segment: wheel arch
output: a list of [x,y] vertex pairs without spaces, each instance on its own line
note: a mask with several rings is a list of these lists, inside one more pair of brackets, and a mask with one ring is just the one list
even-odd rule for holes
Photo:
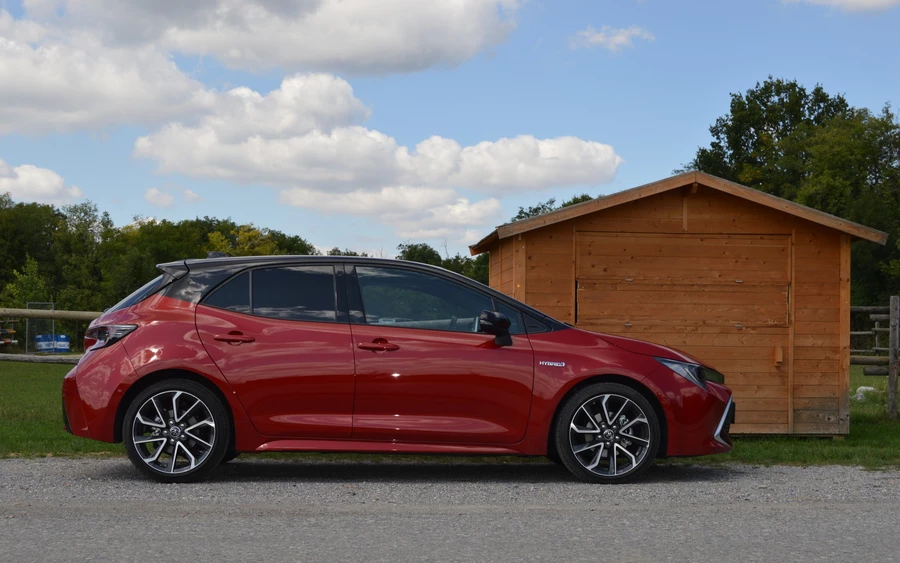
[[559,415],[562,407],[569,398],[587,386],[598,383],[615,383],[627,386],[638,392],[647,399],[657,416],[660,426],[660,444],[656,454],[656,458],[665,458],[668,451],[668,424],[663,406],[650,388],[633,378],[616,374],[603,374],[587,377],[572,386],[561,398],[556,405],[547,436],[547,449],[548,455],[559,456],[555,445],[554,434]]
[[202,385],[214,394],[222,403],[228,417],[231,430],[230,435],[231,447],[234,448],[235,436],[235,420],[231,405],[224,393],[212,380],[196,372],[184,369],[165,369],[147,374],[135,381],[125,392],[117,407],[113,432],[114,442],[119,443],[123,441],[122,429],[125,414],[134,399],[144,390],[156,383],[170,379],[185,379]]

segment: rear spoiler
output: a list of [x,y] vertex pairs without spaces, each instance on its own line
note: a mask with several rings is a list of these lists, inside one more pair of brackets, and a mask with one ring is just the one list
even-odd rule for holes
[[166,274],[172,277],[173,281],[179,279],[188,273],[190,269],[187,264],[187,260],[181,260],[183,261],[169,262],[170,263],[157,264],[157,269]]

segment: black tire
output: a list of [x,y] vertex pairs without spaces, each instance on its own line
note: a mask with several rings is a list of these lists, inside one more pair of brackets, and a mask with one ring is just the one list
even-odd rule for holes
[[227,452],[219,463],[220,465],[231,462],[238,457],[241,453],[231,450]]
[[190,380],[169,379],[154,384],[140,393],[129,406],[124,417],[122,431],[123,441],[130,460],[139,471],[160,482],[177,483],[197,481],[204,478],[220,464],[230,446],[232,430],[228,414],[219,398],[206,387]]
[[[553,430],[556,450],[563,465],[576,477],[582,481],[596,483],[622,483],[630,481],[641,475],[654,461],[661,441],[659,421],[655,411],[647,399],[633,388],[618,383],[595,383],[587,386],[566,399],[562,405]],[[615,456],[609,456],[610,451],[615,452]]]
[[562,465],[562,460],[561,460],[554,444],[550,444],[548,447],[548,450],[545,457],[550,461],[557,465]]

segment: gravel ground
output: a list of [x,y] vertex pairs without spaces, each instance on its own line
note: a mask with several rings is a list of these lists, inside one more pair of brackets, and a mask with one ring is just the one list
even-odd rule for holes
[[900,513],[900,474],[841,467],[656,466],[639,483],[615,486],[590,485],[572,481],[564,470],[549,464],[482,464],[423,461],[371,463],[257,460],[243,457],[219,469],[207,483],[166,486],[142,479],[125,459],[0,459],[0,561],[206,561],[211,560],[320,561],[492,561],[600,560],[605,561],[897,561],[900,542],[896,519]]

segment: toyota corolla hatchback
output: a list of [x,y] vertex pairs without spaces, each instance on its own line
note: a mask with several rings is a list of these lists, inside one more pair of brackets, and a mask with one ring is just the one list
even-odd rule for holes
[[240,453],[289,451],[548,456],[583,481],[613,483],[635,478],[658,457],[712,454],[731,450],[728,429],[735,413],[731,394],[719,373],[684,354],[662,346],[575,329],[494,290],[442,269],[404,261],[359,258],[270,256],[187,260],[159,265],[162,274],[93,321],[85,336],[85,355],[63,381],[64,427],[75,435],[108,442],[123,442],[133,464],[146,475],[166,483],[199,480]]

